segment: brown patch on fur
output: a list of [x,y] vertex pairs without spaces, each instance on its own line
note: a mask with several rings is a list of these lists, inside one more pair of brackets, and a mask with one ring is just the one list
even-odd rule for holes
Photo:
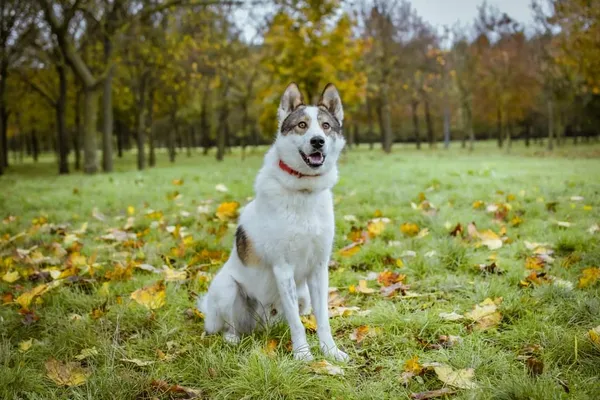
[[326,135],[332,135],[336,134],[340,135],[342,134],[341,125],[337,119],[329,112],[325,106],[321,105],[320,104],[317,116],[318,121],[321,128],[325,122],[330,125],[330,129],[322,129]]
[[[311,121],[310,117],[304,112],[306,107],[302,105],[286,117],[281,126],[281,132],[284,136],[290,133],[300,134],[301,135],[305,133],[310,125]],[[303,129],[297,126],[301,122],[306,122],[306,127],[307,128]]]
[[248,235],[240,224],[237,228],[235,235],[235,239],[237,254],[241,261],[245,266],[256,265],[260,264],[261,260],[257,254]]

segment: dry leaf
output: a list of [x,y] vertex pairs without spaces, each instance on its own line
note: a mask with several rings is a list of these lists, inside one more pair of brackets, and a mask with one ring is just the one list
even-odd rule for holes
[[224,193],[228,192],[228,188],[223,184],[218,184],[215,186],[215,190],[219,192]]
[[349,336],[350,340],[354,341],[359,344],[368,337],[373,337],[380,333],[380,329],[376,328],[371,328],[366,325],[361,325],[352,332]]
[[322,361],[314,362],[309,366],[312,371],[318,374],[327,375],[344,375],[344,371],[341,367],[334,365],[325,360]]
[[359,252],[362,242],[355,242],[339,250],[339,252],[340,256],[345,257],[350,257]]
[[217,209],[216,214],[217,218],[223,221],[227,221],[232,220],[236,218],[238,214],[239,203],[234,201],[235,202],[225,202],[220,204]]
[[2,276],[2,280],[9,283],[12,283],[20,279],[20,276],[18,272],[16,271],[8,271]]
[[600,227],[599,224],[594,224],[586,231],[590,234],[593,234],[599,231],[600,231]]
[[26,352],[32,347],[33,343],[33,338],[29,338],[31,339],[19,342],[19,351],[23,353]]
[[275,352],[278,346],[278,340],[276,339],[272,339],[268,341],[264,349],[263,350],[265,353],[266,354],[270,356],[274,356],[275,354]]
[[465,313],[465,317],[469,318],[475,322],[477,328],[481,330],[489,329],[498,325],[502,318],[501,314],[497,310],[497,304],[501,303],[501,298],[493,300],[487,297],[482,303],[475,305],[474,309],[470,312]]
[[154,310],[160,308],[165,305],[166,294],[164,282],[163,280],[158,280],[155,284],[139,289],[132,293],[130,297],[138,303],[143,306],[151,310]]
[[386,225],[382,219],[380,217],[380,219],[369,221],[367,225],[367,232],[368,230],[369,237],[374,238],[380,235],[385,229]]
[[456,393],[456,391],[449,388],[442,388],[440,389],[416,393],[411,393],[410,397],[414,400],[424,400],[436,398],[441,397],[446,397]]
[[453,370],[451,367],[442,365],[443,366],[435,366],[434,370],[438,378],[439,379],[446,384],[453,387],[463,389],[473,389],[478,386],[472,380],[474,377],[474,370],[471,368],[467,369]]
[[308,331],[313,333],[316,332],[317,328],[317,322],[315,316],[312,314],[308,315],[305,315],[301,316],[301,320],[304,326]]
[[377,275],[377,280],[380,285],[385,286],[389,286],[395,283],[401,282],[405,280],[406,276],[407,275],[400,274],[392,271],[386,270],[382,271],[384,272],[379,273],[378,277]]
[[186,387],[179,385],[172,385],[163,380],[153,380],[151,383],[152,388],[157,391],[161,392],[161,395],[169,394],[173,397],[184,399],[196,399],[202,397],[202,391],[199,389],[194,389]]
[[578,287],[583,288],[588,287],[593,285],[600,280],[600,268],[591,267],[583,270],[580,278],[579,279]]
[[418,235],[420,231],[420,229],[418,225],[414,223],[403,223],[400,228],[401,232],[408,236],[412,237]]
[[81,351],[75,358],[80,361],[85,359],[91,357],[98,355],[99,353],[95,346],[91,348],[82,349]]
[[590,330],[589,330],[588,334],[591,341],[598,346],[600,346],[600,325],[596,327]]
[[527,257],[525,264],[525,268],[532,270],[543,270],[545,265],[544,261],[540,258],[538,257]]
[[162,273],[166,282],[179,281],[185,281],[187,278],[187,272],[184,270],[176,270],[172,269],[165,265],[163,265]]
[[464,316],[456,313],[457,312],[453,312],[449,313],[441,313],[440,312],[439,317],[445,320],[452,321],[456,321],[460,320],[464,318]]
[[404,367],[404,371],[407,372],[411,373],[415,375],[420,375],[424,368],[420,365],[418,356],[415,355],[410,359],[405,362]]
[[380,290],[381,294],[386,297],[390,297],[394,295],[395,295],[399,290],[402,295],[406,294],[406,291],[411,287],[400,282],[396,283],[386,287],[382,287]]
[[355,291],[360,293],[367,294],[371,294],[375,292],[376,292],[376,290],[371,288],[368,288],[368,285],[366,280],[360,280],[358,285],[359,286],[355,287]]
[[184,182],[183,179],[174,179],[172,182],[172,184],[176,186],[180,186],[183,185]]
[[85,383],[90,374],[88,370],[82,367],[80,363],[76,362],[69,362],[63,363],[51,358],[45,364],[47,376],[58,385],[63,386],[78,386]]
[[131,363],[141,367],[143,367],[151,365],[155,363],[155,361],[146,361],[138,359],[121,359],[121,361]]

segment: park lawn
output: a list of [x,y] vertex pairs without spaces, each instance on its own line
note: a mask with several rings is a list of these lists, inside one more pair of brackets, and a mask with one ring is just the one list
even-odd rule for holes
[[[196,389],[202,398],[239,399],[401,399],[420,392],[448,388],[455,399],[600,399],[600,339],[589,331],[600,325],[600,281],[593,282],[600,264],[599,232],[592,227],[600,221],[600,146],[563,147],[551,155],[538,146],[527,149],[516,143],[507,155],[489,143],[479,144],[472,155],[454,145],[451,150],[415,150],[402,145],[390,155],[364,148],[347,152],[341,162],[341,179],[335,190],[337,231],[330,280],[347,307],[359,307],[361,311],[331,319],[338,345],[350,355],[350,363],[340,365],[344,375],[317,374],[306,364],[293,360],[289,350],[289,333],[284,323],[244,338],[238,348],[224,343],[219,336],[203,336],[201,316],[193,311],[195,295],[207,289],[207,282],[230,250],[236,221],[223,222],[214,215],[221,203],[236,201],[244,205],[253,194],[253,181],[262,160],[262,148],[242,160],[236,151],[219,164],[211,157],[181,155],[172,166],[161,153],[158,167],[138,173],[133,153],[117,161],[114,174],[56,176],[53,159],[16,166],[0,180],[0,334],[0,399],[123,399],[186,398],[171,384]],[[164,305],[151,311],[130,298],[133,292],[167,277]],[[436,362],[456,370],[473,369],[473,377],[447,386],[427,364]],[[386,269],[406,276],[395,277],[408,286],[391,297],[382,296],[377,278]],[[15,302],[36,287],[53,282],[53,274],[61,285],[33,298],[26,311]],[[78,386],[59,385],[51,376],[53,361],[79,367],[62,381]],[[526,261],[537,250],[526,247],[526,242],[546,243],[536,248],[543,256],[551,251],[549,263]],[[352,243],[348,236],[356,239],[364,230],[372,236],[355,251],[338,251]],[[168,274],[142,270],[141,263],[160,268],[169,263]],[[470,237],[468,226],[473,221],[484,240]],[[467,314],[488,298],[483,315]],[[322,360],[314,333],[309,335],[317,360]],[[439,316],[452,311],[463,317],[453,322]],[[130,216],[130,231],[138,236],[120,238]],[[364,280],[373,293],[363,293],[358,281]],[[219,215],[225,220],[231,207],[223,206]],[[76,358],[85,349],[95,349],[82,360]],[[389,222],[370,222],[376,216],[388,218]],[[449,235],[460,222],[463,233]],[[172,272],[187,265],[186,276]],[[227,186],[227,193],[216,189],[218,183]],[[501,207],[497,213],[486,211],[487,207]],[[579,281],[586,269],[591,278]],[[499,241],[488,229],[504,237]],[[182,240],[182,230],[192,236]],[[481,272],[481,263],[491,272]],[[409,366],[416,376],[408,377]]]

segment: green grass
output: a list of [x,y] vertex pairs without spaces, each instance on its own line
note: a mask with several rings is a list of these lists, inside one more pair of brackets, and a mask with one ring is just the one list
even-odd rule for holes
[[[236,152],[217,164],[212,157],[180,155],[176,164],[169,165],[164,154],[159,154],[159,167],[142,172],[134,171],[134,154],[117,161],[114,174],[56,176],[52,158],[43,158],[39,164],[15,165],[0,181],[0,218],[15,216],[16,221],[0,223],[0,272],[3,276],[17,250],[37,246],[46,256],[53,242],[63,243],[62,235],[49,227],[60,225],[69,233],[88,223],[80,253],[88,257],[97,254],[95,275],[48,292],[30,307],[40,319],[27,325],[16,304],[0,305],[0,399],[131,399],[170,398],[150,384],[157,379],[202,390],[205,398],[232,399],[399,399],[416,392],[441,388],[443,384],[430,373],[403,386],[399,380],[407,359],[418,355],[420,362],[441,362],[456,368],[474,368],[478,389],[457,391],[456,399],[600,399],[600,348],[590,341],[587,332],[600,324],[600,284],[581,289],[576,286],[583,269],[600,265],[599,233],[588,233],[589,226],[600,221],[600,146],[561,147],[553,155],[536,146],[526,149],[517,143],[508,155],[489,144],[479,144],[472,155],[458,148],[416,151],[403,145],[389,155],[363,149],[346,152],[341,162],[341,179],[335,190],[337,235],[330,286],[337,286],[349,305],[371,310],[371,314],[331,319],[338,344],[350,354],[351,362],[344,367],[344,376],[315,375],[302,363],[294,361],[287,347],[289,332],[283,324],[244,338],[238,347],[229,346],[218,336],[202,336],[202,320],[185,312],[193,307],[195,294],[206,289],[206,283],[195,274],[214,273],[220,266],[198,256],[203,249],[229,251],[235,229],[231,225],[221,238],[214,234],[222,224],[196,210],[207,199],[213,212],[224,201],[239,201],[243,206],[253,194],[252,183],[262,160],[262,148],[242,161]],[[128,298],[133,291],[159,279],[159,275],[136,269],[130,279],[112,281],[104,286],[106,272],[135,260],[161,267],[166,257],[177,268],[194,259],[185,282],[167,282],[166,305],[152,313]],[[508,242],[495,252],[449,235],[448,225],[476,223],[478,230],[500,230],[491,213],[471,207],[474,201],[505,202],[509,194],[514,195],[508,220],[519,214],[523,221],[517,228],[506,222]],[[347,289],[372,271],[379,272],[387,268],[405,274],[412,291],[423,296],[411,298],[350,294]],[[547,274],[574,283],[572,290],[550,283],[523,288],[518,283],[527,276],[525,240],[550,243],[556,254]],[[92,372],[85,385],[62,388],[46,377],[46,360],[73,361],[82,349],[96,347],[98,354],[82,362]],[[350,243],[346,237],[353,225],[342,217],[353,214],[364,229],[377,210],[391,221],[386,230],[350,258],[341,257],[336,250]],[[502,297],[500,325],[482,332],[462,321],[450,322],[438,318],[441,312],[465,313],[487,298]],[[128,206],[135,207],[133,232],[146,232],[138,249],[100,240],[108,228],[125,226]],[[18,261],[13,264],[23,277],[12,284],[0,281],[0,294],[19,294],[44,281],[24,278],[37,268]],[[537,357],[544,363],[543,374],[532,377],[519,353],[527,345],[540,345]],[[178,253],[171,250],[180,244],[164,227],[184,225],[194,238]],[[440,335],[459,335],[461,344],[441,350],[427,350],[422,341],[436,342]],[[356,345],[348,336],[359,325],[381,328],[381,333]],[[408,238],[398,229],[403,222],[414,222],[431,233],[423,238]],[[503,274],[484,275],[476,268],[494,252]],[[419,203],[420,191],[438,208],[436,215],[428,216],[410,206]],[[172,354],[190,344],[171,361],[160,360],[157,350]],[[125,362],[123,358],[156,361],[144,368]],[[267,355],[263,349],[273,338],[279,342],[273,356]],[[44,216],[49,224],[32,231],[32,219]],[[33,337],[33,346],[26,352],[19,351],[19,342]],[[145,214],[151,209],[164,213],[158,224]],[[105,304],[105,314],[96,320],[91,312]],[[104,222],[92,217],[94,207],[106,217]],[[214,190],[219,182],[230,188],[226,194]],[[26,231],[25,235],[7,244],[6,239]],[[570,228],[561,228],[555,221],[572,222]],[[416,251],[416,257],[401,257],[406,250]],[[401,268],[389,263],[399,258],[405,263]],[[314,333],[309,338],[320,358]],[[556,202],[555,211],[548,211],[546,203]],[[183,186],[173,185],[173,179],[183,179]],[[582,196],[584,201],[572,201],[571,196]]]

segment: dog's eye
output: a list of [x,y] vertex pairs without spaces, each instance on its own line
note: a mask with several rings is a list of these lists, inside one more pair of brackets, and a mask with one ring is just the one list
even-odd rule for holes
[[326,130],[330,128],[330,124],[326,122],[325,121],[322,125],[323,129]]
[[306,129],[307,125],[306,122],[302,122],[304,121],[298,123],[298,127],[302,129]]

